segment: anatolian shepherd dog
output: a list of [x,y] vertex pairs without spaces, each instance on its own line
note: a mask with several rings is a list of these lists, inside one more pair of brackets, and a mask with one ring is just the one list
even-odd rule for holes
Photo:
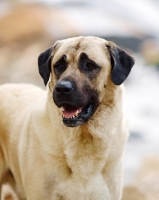
[[16,192],[19,199],[34,200],[118,200],[121,198],[122,184],[122,159],[124,146],[128,136],[127,126],[123,115],[122,106],[122,84],[129,74],[134,63],[134,59],[113,43],[97,37],[88,36],[86,37],[78,37],[57,41],[52,47],[41,53],[38,59],[39,72],[47,86],[47,92],[41,89],[32,85],[22,84],[8,84],[0,86],[0,185],[8,181]]

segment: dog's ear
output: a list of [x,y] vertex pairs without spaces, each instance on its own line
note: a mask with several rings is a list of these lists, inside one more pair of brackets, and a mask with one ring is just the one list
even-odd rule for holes
[[51,61],[52,55],[51,57],[52,51],[53,48],[52,47],[48,49],[40,54],[38,58],[38,62],[39,72],[44,81],[45,87],[49,79],[51,70]]
[[112,45],[106,45],[110,54],[111,59],[112,69],[111,78],[113,82],[115,85],[119,85],[123,83],[129,74],[131,70],[131,69],[135,62],[133,58],[124,51],[113,44],[114,45],[110,44]]

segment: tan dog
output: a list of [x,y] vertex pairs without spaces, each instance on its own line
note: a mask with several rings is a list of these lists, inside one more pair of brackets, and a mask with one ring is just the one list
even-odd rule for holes
[[94,37],[77,37],[55,42],[55,45],[44,52],[40,55],[38,61],[40,73],[48,87],[47,92],[32,85],[19,84],[8,84],[1,86],[0,91],[0,175],[1,185],[8,180],[16,192],[20,199],[36,200],[118,200],[121,198],[122,180],[122,158],[124,146],[127,139],[128,133],[122,111],[122,88],[120,85],[127,77],[135,61],[127,54],[112,43],[100,38]]

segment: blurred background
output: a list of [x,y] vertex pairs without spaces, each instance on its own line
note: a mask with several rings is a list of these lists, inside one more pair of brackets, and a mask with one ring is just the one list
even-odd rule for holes
[[92,35],[101,37],[113,41],[135,58],[136,62],[134,67],[129,77],[125,83],[126,90],[125,93],[125,110],[129,120],[130,137],[126,146],[124,161],[124,188],[123,200],[159,200],[159,0],[104,0],[44,0],[0,0],[0,85],[7,82],[16,83],[24,82],[34,84],[44,88],[43,82],[38,72],[37,62],[37,58],[39,54],[54,43],[58,39],[82,35]]

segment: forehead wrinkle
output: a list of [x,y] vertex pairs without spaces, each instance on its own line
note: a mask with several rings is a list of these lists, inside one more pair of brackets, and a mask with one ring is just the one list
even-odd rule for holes
[[76,41],[70,40],[66,41],[68,42],[65,41],[56,52],[55,55],[54,63],[58,61],[63,55],[66,55],[66,59],[67,61],[72,63],[72,62],[74,63],[77,56],[77,52],[80,48],[81,38],[78,38],[80,39]]
[[81,54],[83,52],[86,53],[89,59],[90,59],[96,63],[100,66],[105,66],[109,65],[110,61],[109,54],[108,56],[108,51],[105,45],[103,44],[104,45],[100,45],[97,43],[91,43],[93,44],[86,45],[85,48],[81,49],[81,53],[80,51]]
[[92,61],[98,65],[99,66],[103,66],[103,56],[95,54],[90,53],[92,52],[86,51],[80,51],[78,58],[78,62],[81,58],[81,56],[83,53],[86,54],[86,55],[88,59],[88,60]]
[[64,41],[61,46],[60,49],[63,49],[63,51],[68,52],[74,50],[78,50],[80,48],[80,44],[82,40],[82,37],[81,37],[74,39],[75,38],[71,38],[64,40]]

